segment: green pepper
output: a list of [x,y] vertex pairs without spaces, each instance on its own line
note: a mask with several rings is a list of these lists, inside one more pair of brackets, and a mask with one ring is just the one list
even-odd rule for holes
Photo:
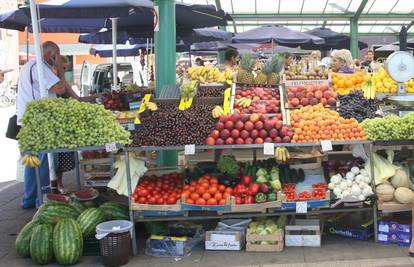
[[272,201],[276,201],[277,197],[276,193],[270,193],[268,194],[267,195],[267,201],[270,201],[268,202]]
[[267,201],[267,196],[263,193],[258,193],[257,195],[256,193],[255,199],[255,203],[263,203]]

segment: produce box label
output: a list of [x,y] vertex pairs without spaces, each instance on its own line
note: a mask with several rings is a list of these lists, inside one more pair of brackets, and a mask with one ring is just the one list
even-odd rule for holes
[[241,250],[241,246],[240,242],[235,241],[233,242],[229,242],[223,241],[225,242],[217,241],[205,241],[205,249],[208,250],[234,250],[236,251]]

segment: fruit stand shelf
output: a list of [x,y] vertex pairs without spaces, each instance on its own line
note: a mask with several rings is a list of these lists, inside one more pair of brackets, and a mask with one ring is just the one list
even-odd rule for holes
[[412,207],[412,203],[407,204],[403,204],[392,201],[390,202],[384,202],[382,203],[378,202],[377,204],[379,212],[380,211],[383,213],[391,213],[398,212],[411,211]]

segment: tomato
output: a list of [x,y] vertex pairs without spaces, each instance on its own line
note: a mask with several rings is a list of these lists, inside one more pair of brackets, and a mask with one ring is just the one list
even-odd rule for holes
[[192,181],[190,184],[190,186],[194,186],[194,188],[197,184],[197,182],[196,181]]
[[209,193],[213,195],[214,194],[217,192],[217,187],[215,186],[211,186],[208,191]]
[[239,196],[236,196],[235,199],[235,203],[238,205],[243,203],[243,198]]
[[201,178],[208,180],[209,180],[213,177],[209,175],[205,175]]
[[254,197],[252,196],[245,196],[244,200],[244,204],[254,204]]
[[158,198],[157,200],[157,204],[162,205],[164,203],[164,199],[162,198]]
[[134,195],[133,193],[131,197],[134,199],[137,199],[138,198],[138,194],[134,193]]
[[147,197],[149,195],[149,191],[147,189],[143,188],[144,189],[140,190],[140,196]]
[[186,199],[186,203],[189,204],[194,204],[194,199],[193,201],[190,197],[189,199]]
[[160,193],[156,193],[151,196],[154,197],[156,199],[157,199],[161,198],[161,194]]
[[214,177],[215,178],[211,178],[209,182],[211,183],[209,184],[218,184],[218,179]]
[[196,191],[196,187],[195,186],[191,186],[189,189],[190,192],[195,192]]
[[151,196],[148,200],[148,204],[156,204],[157,202],[156,198],[152,197]]
[[226,199],[221,199],[218,204],[219,205],[226,205]]
[[167,184],[163,184],[162,187],[163,190],[169,190],[170,188],[171,187]]
[[138,199],[138,203],[142,204],[146,204],[147,203],[147,199],[144,197],[139,197]]
[[167,204],[176,204],[176,198],[175,197],[171,197],[171,196],[167,198]]
[[198,193],[201,195],[203,195],[207,190],[205,187],[201,186],[199,186],[197,190],[197,194]]
[[227,193],[231,195],[233,194],[233,189],[229,187],[228,186],[225,190],[225,193]]
[[186,185],[183,187],[184,190],[188,190],[190,187],[190,185]]
[[203,199],[207,201],[207,200],[211,198],[211,194],[207,192],[203,194],[202,197]]
[[224,193],[226,189],[227,188],[223,185],[220,185],[219,184],[218,189],[221,193]]
[[223,197],[222,193],[218,192],[217,191],[214,195],[214,198],[218,201],[220,201]]
[[191,199],[195,201],[199,198],[200,198],[200,195],[197,193],[192,193],[190,196]]
[[207,189],[211,186],[210,185],[208,182],[203,182],[199,185]]
[[196,200],[195,204],[200,205],[206,205],[206,201],[202,198],[200,198]]
[[207,205],[217,205],[218,202],[217,201],[215,198],[211,198],[207,200]]

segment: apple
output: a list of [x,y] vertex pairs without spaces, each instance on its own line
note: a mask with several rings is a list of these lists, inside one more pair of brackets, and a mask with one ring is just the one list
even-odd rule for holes
[[215,144],[218,145],[223,145],[224,144],[224,140],[220,138],[217,139]]
[[[241,122],[245,123],[246,122],[249,120],[249,116],[247,115],[241,115],[240,118]],[[247,111],[248,113],[248,109],[246,109]]]
[[303,106],[305,106],[309,104],[309,102],[307,98],[302,98],[300,102]]
[[276,118],[281,121],[282,121],[283,117],[281,113],[277,113],[279,114],[276,114]]
[[318,100],[317,98],[312,98],[309,100],[309,104],[312,105],[317,105],[319,101]]
[[263,128],[263,122],[261,121],[257,121],[256,123],[255,121],[254,128],[258,130],[264,129]]
[[273,139],[270,137],[266,137],[264,140],[265,143],[273,143]]
[[211,137],[215,139],[219,138],[220,134],[221,133],[217,130],[213,130],[210,135]]
[[249,137],[245,139],[245,144],[253,144],[254,140],[250,137]]
[[220,121],[216,123],[215,128],[216,130],[220,131],[224,129],[224,123]]
[[244,123],[241,121],[237,121],[236,123],[235,121],[234,128],[238,130],[242,130],[244,127]]
[[226,144],[229,145],[234,144],[234,139],[232,137],[228,137],[225,141]]
[[278,130],[282,129],[283,125],[283,122],[280,120],[278,120],[275,124],[275,128]]
[[265,130],[263,129],[259,131],[259,136],[262,138],[266,138],[268,136],[268,132]]
[[242,130],[240,133],[240,137],[244,139],[247,139],[250,135],[249,131],[245,130]]
[[254,123],[250,121],[247,121],[244,125],[244,129],[250,132],[251,131],[254,129]]
[[250,134],[250,136],[254,139],[258,137],[259,135],[259,131],[255,129],[253,129]]
[[238,138],[240,135],[240,131],[236,129],[233,129],[231,132],[231,137],[236,138]]
[[231,117],[231,120],[235,123],[239,121],[240,121],[240,117],[241,117],[239,113],[238,112],[234,112]]
[[254,123],[258,121],[260,118],[261,117],[257,114],[251,114],[249,118],[250,121]]
[[282,140],[283,143],[290,143],[291,142],[291,138],[288,136],[284,136]]
[[227,122],[229,120],[229,116],[227,115],[222,115],[221,117],[220,115],[219,121],[223,123]]
[[330,97],[327,101],[328,105],[333,106],[337,105],[336,104],[336,100],[335,99],[331,97],[331,99]]
[[208,137],[206,140],[206,144],[209,145],[215,145],[216,141],[213,137]]
[[278,136],[274,138],[274,142],[277,143],[282,143],[282,138],[279,136]]
[[265,128],[268,132],[269,131],[274,128],[275,124],[275,121],[273,120],[266,120],[264,126],[264,130]]
[[278,136],[278,131],[275,129],[271,129],[268,134],[269,134],[269,137],[274,138]]
[[239,137],[239,138],[236,139],[236,144],[245,144],[245,143],[244,139],[243,139]]
[[221,131],[220,136],[223,140],[227,139],[230,135],[230,131],[226,129],[225,129]]
[[229,120],[230,121],[225,122],[224,127],[229,130],[232,130],[234,128],[234,124],[233,121]]
[[254,140],[255,145],[256,144],[263,144],[264,142],[264,140],[262,138],[258,137]]
[[282,137],[284,137],[288,135],[289,129],[288,127],[284,126],[283,126],[279,132],[279,135]]

